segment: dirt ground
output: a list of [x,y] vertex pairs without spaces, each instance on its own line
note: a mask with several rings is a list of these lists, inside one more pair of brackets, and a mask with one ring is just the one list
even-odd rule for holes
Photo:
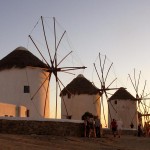
[[35,135],[20,135],[4,134],[0,134],[0,150],[29,150],[27,149],[34,150],[150,150],[150,137],[141,137],[122,135],[121,138],[115,137],[117,138],[112,137],[111,135],[107,135],[101,138],[88,138],[80,137],[82,138],[76,137],[65,137],[55,136]]

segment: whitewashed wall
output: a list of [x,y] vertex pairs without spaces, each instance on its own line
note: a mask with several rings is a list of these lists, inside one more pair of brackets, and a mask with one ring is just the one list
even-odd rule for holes
[[16,116],[16,105],[9,104],[1,103],[0,104],[0,116]]
[[0,116],[5,117],[26,117],[27,115],[27,108],[23,106],[19,106],[19,107],[13,104],[1,103],[0,104]]
[[[130,125],[132,121],[134,125],[134,128],[137,128],[138,121],[138,117],[137,110],[136,101],[128,100],[112,100],[110,105],[110,102],[108,103],[110,110],[111,117],[117,120],[121,119],[123,123],[123,127],[126,129],[131,129]],[[110,127],[111,119],[109,114],[108,117],[109,115],[108,122],[109,127]],[[115,101],[117,101],[117,104],[115,104]]]
[[[81,120],[82,115],[86,112],[89,112],[93,114],[94,115],[100,116],[100,101],[99,94],[95,95],[79,94],[81,95],[71,95],[71,98],[68,98],[68,96],[63,96],[63,98],[65,102],[68,113],[68,114],[72,116],[72,118],[70,119]],[[64,103],[62,99],[61,100],[61,117],[62,119],[66,118],[67,113],[66,112]]]
[[[0,71],[0,102],[9,104],[13,104],[17,106],[25,106],[29,111],[30,117],[38,118],[43,117],[44,113],[44,108],[45,102],[46,92],[48,81],[48,79],[36,95],[32,101],[31,98],[35,93],[37,90],[41,85],[46,78],[46,76],[49,74],[44,72],[39,68],[33,68],[29,67],[29,68],[20,69],[16,68],[8,69]],[[49,106],[49,94],[48,94],[46,102],[46,113],[45,117],[49,117],[49,111],[50,113]],[[30,93],[24,93],[24,86],[28,86],[29,85],[30,87]]]

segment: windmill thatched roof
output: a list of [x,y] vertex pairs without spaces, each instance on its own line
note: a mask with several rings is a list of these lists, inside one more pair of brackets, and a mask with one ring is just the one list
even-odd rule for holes
[[0,70],[9,69],[14,68],[12,67],[17,68],[24,68],[28,66],[34,67],[47,68],[47,65],[44,63],[38,58],[25,48],[23,47],[18,47],[2,59],[0,61]]
[[109,101],[112,100],[118,100],[116,99],[123,100],[134,100],[135,102],[136,98],[129,93],[125,88],[122,87],[118,89],[109,99]]
[[88,80],[82,75],[79,75],[74,79],[61,91],[60,96],[68,95],[72,94],[76,95],[75,94],[81,95],[79,94],[86,94],[91,95],[99,93],[99,89],[95,86]]

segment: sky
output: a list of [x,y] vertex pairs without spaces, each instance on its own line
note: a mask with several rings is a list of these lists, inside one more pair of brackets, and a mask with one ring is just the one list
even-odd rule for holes
[[[18,46],[22,46],[27,47],[28,43],[28,36],[31,32],[34,26],[40,17],[40,16],[47,17],[55,17],[63,29],[65,29],[69,38],[78,61],[82,65],[87,67],[85,70],[80,72],[88,79],[93,82],[93,63],[95,62],[99,52],[103,55],[106,55],[110,62],[113,62],[113,69],[112,74],[115,74],[117,78],[117,87],[123,86],[128,88],[128,91],[132,93],[133,89],[129,80],[128,74],[133,74],[134,67],[138,75],[141,69],[143,80],[147,80],[147,85],[148,87],[150,74],[149,68],[150,46],[150,0],[78,0],[21,0],[0,0],[0,16],[1,20],[0,27],[0,59],[4,57]],[[39,52],[32,52],[36,55]],[[68,85],[66,81],[65,85]],[[141,86],[143,89],[143,83]]]

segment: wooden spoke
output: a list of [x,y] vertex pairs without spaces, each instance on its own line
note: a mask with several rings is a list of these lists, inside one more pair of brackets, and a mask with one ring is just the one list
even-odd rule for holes
[[104,84],[104,73],[103,75],[104,71],[104,67],[106,59],[106,55],[103,63],[103,67],[102,65],[100,53],[99,54],[99,59],[101,71],[102,77],[101,76],[102,84]]
[[[69,116],[69,115],[66,105],[63,95],[62,98],[65,108],[67,116]],[[60,91],[62,91],[59,81],[58,84]]]
[[65,67],[57,68],[53,68],[55,69],[51,71],[54,72],[52,71],[56,72],[54,71],[61,72],[65,72],[75,70],[81,69],[85,69],[87,67],[82,66],[84,67]]
[[42,87],[47,80],[49,77],[50,79],[51,74],[48,75],[50,76],[47,76],[43,83],[42,83],[35,93],[31,98],[32,101],[36,95]]
[[141,71],[140,71],[138,80],[136,90],[137,94],[138,93],[139,81],[140,81]]
[[45,116],[47,103],[47,96],[49,93],[48,94],[50,82],[50,75],[49,78],[48,81],[49,79],[48,85],[46,91],[45,101],[44,108],[44,118]]
[[48,44],[46,35],[45,30],[43,19],[43,17],[41,15],[42,24],[44,36],[46,45],[48,52],[51,64],[51,66],[53,66],[51,54],[50,55],[50,50]]
[[116,77],[107,87],[106,89],[110,87],[117,79]]
[[144,87],[142,91],[142,97],[144,97],[144,95],[146,84],[147,81],[145,79]]
[[101,84],[102,87],[102,82],[97,70],[95,63],[94,62],[94,67],[98,77]]
[[56,45],[57,45],[56,42],[56,27],[55,22],[56,24],[55,19],[55,17],[53,17],[54,25],[54,34],[55,46],[55,53],[56,55],[54,56],[55,58],[54,57],[55,67],[57,67],[57,50]]
[[105,82],[106,82],[108,75],[113,64],[112,62],[108,70],[105,78]]
[[50,67],[49,63],[47,61],[44,56],[43,56],[41,52],[32,38],[30,34],[29,37],[36,48],[41,56],[49,67]]
[[62,61],[63,63],[63,59],[64,61],[67,57],[68,56],[72,53],[72,51],[68,53],[57,65],[58,68],[59,64],[61,64]]
[[[56,58],[57,52],[57,51],[62,39],[63,39],[64,36],[66,32],[65,30],[59,41],[57,45],[54,57],[53,61],[53,63]],[[58,66],[58,65],[57,64],[57,66]]]
[[128,74],[130,80],[134,89],[136,91],[136,95],[137,93],[136,88],[131,78],[130,74]]

